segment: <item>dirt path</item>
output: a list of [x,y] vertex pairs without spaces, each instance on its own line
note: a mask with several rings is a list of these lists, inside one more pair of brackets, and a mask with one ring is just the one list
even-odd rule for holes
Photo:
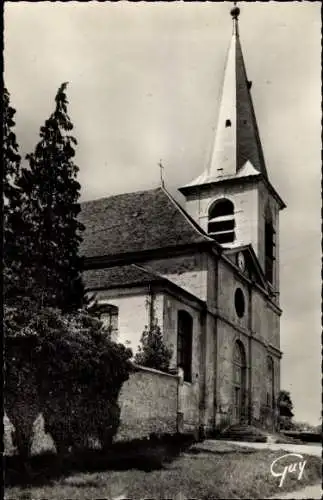
[[321,484],[317,484],[317,485],[308,486],[300,490],[281,495],[274,496],[269,498],[273,499],[281,500],[288,499],[321,499],[322,497],[322,489]]
[[[223,441],[228,444],[254,448],[255,449],[264,449],[276,451],[279,450],[283,450],[287,452],[304,454],[313,455],[318,457],[322,457],[322,446],[319,444],[308,445],[298,444],[289,444],[267,443],[257,443],[237,441]],[[220,441],[206,440],[205,443],[217,443]]]

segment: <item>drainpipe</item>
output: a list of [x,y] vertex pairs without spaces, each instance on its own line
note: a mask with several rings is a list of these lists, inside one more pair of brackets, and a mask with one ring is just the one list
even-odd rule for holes
[[149,300],[148,298],[149,304],[149,312],[148,310],[149,318],[149,330],[153,330],[152,329],[154,325],[155,315],[154,305],[154,302],[155,294],[150,284],[149,286]]

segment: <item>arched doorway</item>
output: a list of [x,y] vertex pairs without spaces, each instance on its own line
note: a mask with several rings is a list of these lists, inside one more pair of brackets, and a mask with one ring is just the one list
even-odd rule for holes
[[246,416],[246,360],[245,351],[243,345],[240,341],[236,341],[234,346],[233,353],[233,423],[240,423]]

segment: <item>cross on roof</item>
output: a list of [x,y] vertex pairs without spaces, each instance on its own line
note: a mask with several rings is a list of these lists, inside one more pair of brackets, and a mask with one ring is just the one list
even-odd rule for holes
[[161,186],[164,187],[164,183],[163,174],[164,166],[162,164],[162,160],[160,160],[158,164],[158,165],[160,169],[160,174]]

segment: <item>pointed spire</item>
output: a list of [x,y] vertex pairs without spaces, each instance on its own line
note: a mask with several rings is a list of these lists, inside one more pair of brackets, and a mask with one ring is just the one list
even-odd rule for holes
[[255,115],[250,92],[251,82],[248,82],[239,36],[238,18],[241,10],[235,5],[230,11],[233,23],[232,36],[226,62],[222,92],[219,110],[217,127],[212,150],[205,172],[197,179],[188,185],[198,185],[219,180],[228,177],[242,177],[246,175],[261,174],[267,179],[267,173]]

